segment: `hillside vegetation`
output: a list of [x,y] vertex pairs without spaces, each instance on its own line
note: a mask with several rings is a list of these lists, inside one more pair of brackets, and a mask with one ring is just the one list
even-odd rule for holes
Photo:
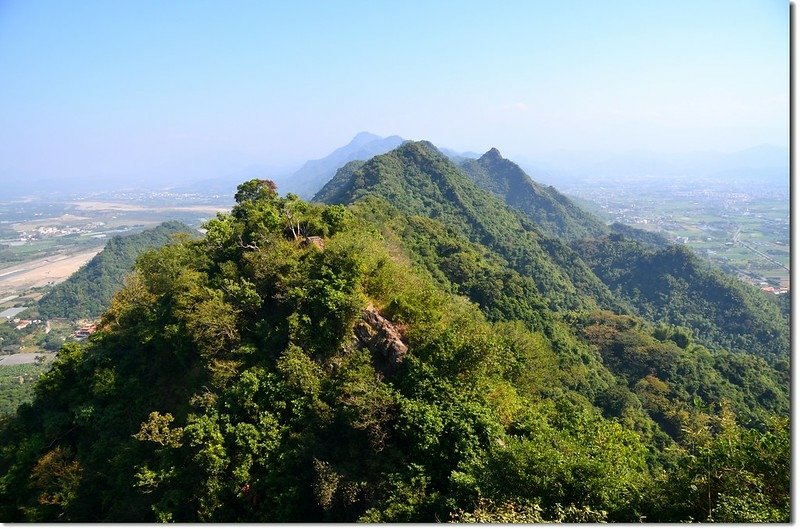
[[[0,516],[4,521],[349,522],[536,522],[663,521],[788,522],[790,514],[788,369],[771,358],[701,340],[689,326],[647,319],[607,277],[605,284],[572,248],[541,230],[533,220],[483,189],[430,144],[409,142],[386,154],[342,168],[316,198],[331,204],[307,203],[292,195],[279,197],[272,182],[254,179],[239,186],[234,209],[208,222],[203,239],[182,239],[139,256],[133,276],[113,299],[88,343],[65,345],[51,369],[37,381],[34,400],[0,425]],[[575,247],[590,256],[582,241]]]
[[124,277],[132,272],[136,258],[145,250],[167,244],[178,233],[194,233],[193,229],[178,221],[169,221],[158,226],[132,235],[113,237],[106,245],[104,249],[68,279],[52,288],[38,303],[38,311],[43,318],[66,318],[73,319],[98,317],[105,311],[113,295],[123,287]]
[[[462,172],[428,142],[410,143],[367,162],[344,166],[314,199],[331,203],[353,203],[368,195],[382,197],[399,210],[437,220],[449,230],[485,247],[523,277],[532,279],[553,310],[597,307],[641,315],[653,321],[687,327],[707,346],[718,346],[759,355],[774,361],[786,362],[789,353],[788,322],[765,296],[703,263],[687,249],[669,244],[663,237],[622,225],[604,226],[556,191],[536,184],[518,167],[492,150],[479,159],[462,162],[470,176]],[[562,238],[572,241],[568,248]],[[546,219],[558,219],[556,225]]]
[[574,245],[575,249],[609,288],[636,308],[637,313],[651,320],[666,321],[689,328],[700,340],[732,350],[749,352],[774,361],[787,361],[790,348],[788,317],[759,290],[724,274],[700,259],[684,246],[672,246],[661,249],[650,249],[639,243],[616,236],[593,240],[582,241]]
[[[241,186],[233,212],[210,221],[203,240],[178,242],[140,257],[134,277],[116,297],[88,345],[68,345],[37,385],[35,402],[24,406],[2,429],[0,504],[4,520],[122,521],[482,521],[719,520],[788,520],[788,423],[765,409],[758,429],[740,426],[729,403],[690,387],[713,388],[747,399],[742,389],[715,372],[711,360],[692,365],[691,354],[711,356],[677,329],[656,328],[630,317],[595,311],[574,314],[570,323],[536,303],[514,320],[502,303],[487,311],[452,291],[471,290],[444,262],[410,249],[448,244],[492,273],[512,273],[483,246],[449,233],[443,223],[416,217],[415,241],[402,232],[403,214],[372,197],[353,208],[313,205],[277,196],[269,183],[252,181]],[[640,371],[619,355],[642,358]],[[663,359],[664,369],[649,373],[647,366]],[[695,379],[686,376],[693,366],[705,366]],[[601,394],[604,406],[592,405],[594,392]],[[591,360],[587,365],[573,360],[577,353]]]
[[480,189],[446,157],[428,142],[408,142],[385,155],[377,156],[362,165],[344,167],[315,197],[315,201],[338,204],[353,203],[366,196],[380,196],[402,212],[425,216],[442,223],[448,229],[488,248],[520,274],[533,279],[539,292],[545,295],[552,309],[575,309],[601,306],[615,308],[616,302],[610,292],[582,262],[567,245],[555,239],[546,238],[535,224],[524,216],[509,208],[499,199]]

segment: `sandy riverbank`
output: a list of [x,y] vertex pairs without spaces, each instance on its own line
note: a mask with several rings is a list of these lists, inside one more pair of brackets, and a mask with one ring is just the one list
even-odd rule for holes
[[51,283],[56,284],[65,280],[102,250],[103,245],[96,248],[75,254],[61,254],[35,260],[30,262],[16,264],[12,266],[0,269],[0,294],[13,294],[31,288],[41,287]]
[[36,362],[37,357],[44,357],[46,361],[50,361],[56,355],[53,353],[19,353],[5,356],[0,356],[0,366],[8,366],[26,364],[31,364]]

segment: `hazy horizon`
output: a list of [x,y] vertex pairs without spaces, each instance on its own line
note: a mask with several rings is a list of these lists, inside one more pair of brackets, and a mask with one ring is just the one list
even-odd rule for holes
[[0,4],[0,178],[138,178],[146,173],[180,173],[195,165],[217,174],[257,163],[287,168],[325,156],[361,131],[426,141],[458,151],[484,152],[495,146],[508,158],[549,161],[564,153],[611,157],[639,151],[661,154],[712,151],[730,153],[765,145],[789,148],[789,7],[787,2],[661,2],[572,0],[561,2],[309,2],[285,3],[245,2],[93,2],[11,1]]

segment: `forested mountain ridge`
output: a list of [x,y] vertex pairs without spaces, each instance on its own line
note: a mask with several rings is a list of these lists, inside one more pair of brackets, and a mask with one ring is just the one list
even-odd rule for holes
[[676,245],[661,249],[648,248],[637,242],[613,235],[608,237],[574,242],[573,247],[609,288],[631,304],[639,314],[651,320],[666,321],[692,329],[695,335],[709,344],[715,344],[731,350],[749,352],[783,364],[788,362],[790,347],[789,322],[776,303],[772,303],[757,289],[726,275],[700,259],[688,248]]
[[554,238],[570,240],[572,248],[624,304],[648,319],[688,327],[704,344],[760,355],[773,361],[786,362],[789,349],[788,323],[761,293],[702,262],[687,248],[668,244],[662,236],[619,224],[607,226],[553,188],[537,184],[517,165],[501,156],[498,150],[493,148],[476,160],[466,159],[458,164],[479,187],[501,198],[510,206],[524,214],[538,229]]
[[[406,251],[420,261],[435,277],[444,276],[451,289],[469,296],[493,319],[520,319],[531,325],[542,320],[543,311],[531,308],[545,306],[558,312],[577,307],[605,307],[621,314],[639,314],[662,324],[684,327],[704,344],[718,351],[709,369],[719,371],[719,375],[704,377],[713,386],[717,377],[742,383],[729,364],[750,365],[753,372],[763,372],[766,382],[753,383],[748,403],[736,407],[746,415],[766,404],[769,410],[785,413],[788,409],[787,377],[788,327],[784,319],[766,320],[771,311],[760,311],[760,305],[769,305],[761,292],[751,294],[756,300],[732,308],[726,299],[743,299],[744,286],[718,272],[701,269],[699,260],[687,249],[663,244],[659,236],[648,238],[643,231],[617,226],[612,229],[646,241],[646,245],[613,233],[600,238],[573,241],[573,251],[564,251],[559,239],[543,237],[535,223],[535,207],[515,212],[476,186],[428,142],[408,142],[393,151],[363,163],[345,166],[314,198],[335,203],[354,203],[378,196],[391,203],[361,209],[372,212],[371,222],[381,225],[387,211],[394,209],[405,215],[401,239]],[[604,273],[593,274],[579,255],[587,251],[588,262],[594,266],[606,254],[589,250],[600,241],[615,241],[637,251],[608,266]],[[484,154],[484,180],[505,183],[509,172],[524,184],[532,181],[512,163],[502,159],[496,151]],[[632,261],[640,279],[650,278],[649,297],[626,295],[614,278]],[[670,286],[669,280],[693,292],[674,310],[669,310]],[[776,371],[762,361],[741,359],[765,351],[773,351],[780,359]],[[563,283],[556,285],[536,280],[536,272],[555,269],[562,272]],[[539,252],[521,268],[516,259],[529,250],[532,238]],[[564,292],[572,292],[581,301],[564,303]],[[728,390],[700,389],[696,384],[693,390],[720,395]],[[710,358],[698,353],[689,363],[705,362]],[[588,356],[575,353],[586,365],[593,365]],[[498,176],[492,168],[498,165],[506,172]],[[467,252],[459,249],[468,244],[478,245]],[[726,347],[745,354],[731,356]],[[589,397],[597,403],[604,398],[595,394]],[[670,294],[677,302],[681,288]],[[532,312],[538,315],[533,320],[524,315]],[[672,379],[679,378],[686,376],[672,372]],[[519,275],[509,277],[509,268]],[[592,376],[603,378],[598,369]],[[524,286],[533,278],[536,285]],[[610,297],[605,285],[614,290]],[[709,313],[716,322],[708,323]],[[470,242],[455,242],[461,237]],[[609,247],[608,256],[616,255]]]
[[[353,203],[367,195],[383,197],[405,214],[420,215],[441,221],[449,230],[487,247],[524,277],[532,277],[550,308],[558,310],[592,306],[639,314],[652,320],[691,328],[702,343],[784,360],[788,357],[788,322],[777,313],[764,295],[719,272],[707,268],[687,249],[669,245],[663,237],[623,225],[607,227],[559,193],[536,184],[515,164],[502,158],[495,148],[476,160],[465,160],[461,165],[470,167],[471,179],[427,142],[408,142],[397,149],[364,163],[347,164],[316,196],[316,200],[333,203]],[[591,239],[573,238],[570,250],[559,238],[545,236],[545,232],[569,234],[576,237],[589,233],[600,234]]]
[[618,223],[608,226],[592,214],[582,209],[567,197],[551,186],[546,186],[535,181],[516,164],[510,160],[503,158],[495,147],[476,159],[463,159],[458,162],[459,167],[481,188],[500,198],[507,204],[521,213],[535,224],[543,233],[552,238],[567,241],[590,237],[596,237],[616,233],[654,247],[664,247],[669,245],[669,241],[661,235]]
[[[350,208],[356,215],[379,229],[386,241],[428,272],[446,290],[467,296],[493,321],[517,320],[549,337],[559,354],[559,363],[565,373],[562,383],[580,393],[609,414],[617,416],[628,414],[628,419],[638,422],[633,416],[639,413],[629,399],[642,388],[641,383],[648,374],[656,375],[674,387],[672,398],[689,406],[693,395],[716,401],[727,399],[741,417],[757,422],[767,413],[785,414],[789,410],[787,369],[776,370],[760,359],[744,353],[733,354],[718,348],[711,352],[694,343],[691,330],[673,325],[653,325],[637,318],[600,311],[584,313],[551,311],[545,294],[540,294],[531,278],[515,271],[499,253],[448,228],[441,222],[425,216],[404,214],[384,199],[368,195]],[[643,410],[668,430],[681,428],[646,404]]]
[[314,195],[335,173],[338,168],[348,162],[358,160],[365,160],[386,152],[402,144],[404,140],[398,136],[381,137],[367,132],[360,132],[348,144],[337,149],[330,154],[322,158],[308,161],[294,173],[287,181],[287,185],[291,186],[292,190],[305,199]]
[[178,233],[192,234],[195,230],[178,221],[167,221],[154,228],[148,229],[136,234],[123,236],[114,236],[98,254],[65,281],[55,286],[38,301],[38,310],[43,318],[68,318],[73,319],[98,317],[105,311],[113,295],[123,287],[124,276],[132,272],[136,258],[146,250],[166,244]]
[[545,237],[536,225],[523,215],[507,207],[500,199],[481,189],[433,145],[426,141],[406,143],[390,152],[373,158],[362,165],[345,167],[314,196],[315,201],[338,204],[350,204],[368,195],[383,197],[402,212],[414,215],[422,215],[439,221],[450,230],[492,249],[520,274],[532,278],[553,309],[561,310],[594,307],[614,308],[618,306],[613,296],[566,244],[556,239]]
[[[253,180],[240,185],[233,211],[208,221],[203,239],[179,241],[142,255],[126,288],[115,297],[88,343],[67,346],[37,387],[35,400],[0,426],[0,518],[7,521],[389,521],[576,522],[607,521],[789,521],[788,381],[757,356],[704,348],[684,328],[650,322],[590,297],[615,297],[573,251],[485,192],[427,144],[410,144],[342,171],[326,192],[351,205],[308,204],[293,196],[279,197],[272,182]],[[527,272],[536,268],[561,272],[550,284]]]
[[459,165],[464,171],[480,187],[500,197],[509,205],[525,213],[543,232],[552,237],[569,240],[597,236],[607,233],[608,229],[603,222],[578,207],[570,200],[551,186],[546,187],[534,181],[515,163],[502,157],[496,148],[492,148],[476,160],[470,159],[462,161]]

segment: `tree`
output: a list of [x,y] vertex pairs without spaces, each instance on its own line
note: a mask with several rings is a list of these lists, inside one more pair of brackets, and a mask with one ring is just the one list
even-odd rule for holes
[[788,523],[790,518],[790,431],[788,418],[771,418],[762,430],[741,427],[727,404],[723,403],[718,415],[711,417],[705,422],[685,430],[686,446],[676,463],[674,472],[662,475],[655,487],[663,492],[658,495],[656,513],[660,520],[688,520],[713,522],[775,522]]
[[241,204],[247,201],[253,201],[264,198],[274,198],[277,194],[277,186],[272,180],[256,179],[252,179],[239,185],[234,197],[237,203]]

